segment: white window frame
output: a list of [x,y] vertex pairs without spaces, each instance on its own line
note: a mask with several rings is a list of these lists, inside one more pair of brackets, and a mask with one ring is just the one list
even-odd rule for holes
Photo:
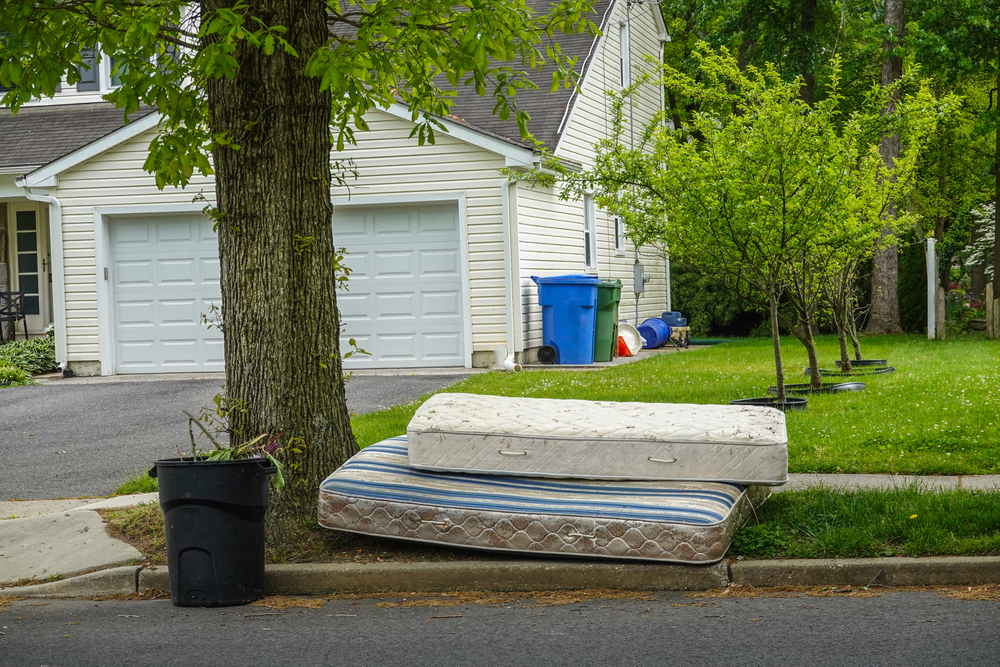
[[591,194],[584,194],[584,248],[585,268],[588,273],[596,273],[598,269],[597,238],[596,223],[596,206]]
[[630,37],[629,24],[626,20],[619,23],[619,59],[620,69],[619,74],[620,86],[623,90],[632,84],[631,69],[630,46]]
[[625,256],[625,233],[624,223],[619,216],[615,216],[613,219],[614,237],[614,247],[616,256]]

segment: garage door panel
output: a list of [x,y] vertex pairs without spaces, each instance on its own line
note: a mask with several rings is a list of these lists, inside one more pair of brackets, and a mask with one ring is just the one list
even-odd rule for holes
[[460,324],[461,293],[456,291],[429,292],[425,290],[420,293],[420,306],[419,311],[423,317],[434,318],[456,318],[455,324]]
[[452,359],[461,354],[462,342],[457,334],[428,334],[423,336],[424,357],[444,361]]
[[450,250],[418,250],[419,273],[420,277],[443,276],[454,278],[460,278],[460,255],[458,249]]
[[154,222],[156,233],[156,243],[161,246],[180,245],[185,247],[198,244],[201,240],[198,228],[198,223],[189,219],[178,220],[162,219]]
[[342,344],[346,351],[348,338],[354,338],[371,356],[355,355],[345,360],[345,368],[410,367],[445,365],[463,366],[465,362],[465,327],[458,214],[455,202],[419,203],[395,206],[349,206],[336,208],[334,215],[334,243],[347,249],[346,263],[352,270],[348,293],[338,292],[338,303],[342,317]]
[[115,225],[112,234],[112,244],[117,247],[122,248],[130,247],[137,248],[148,248],[152,246],[151,228],[149,224],[145,222],[128,223],[122,222]]
[[197,260],[193,257],[179,259],[161,260],[157,262],[157,286],[169,285],[184,286],[193,286],[197,284],[196,280],[199,276],[196,270]]
[[412,216],[408,211],[400,209],[395,210],[383,209],[376,213],[372,214],[372,226],[375,237],[412,236],[414,232]]
[[116,373],[176,372],[221,370],[225,367],[221,331],[203,324],[203,314],[213,318],[212,307],[221,303],[217,241],[211,221],[201,216],[186,215],[111,220],[112,285]]
[[375,318],[382,320],[395,320],[402,319],[413,320],[417,317],[416,313],[417,297],[413,291],[396,293],[386,293],[382,292],[375,294]]
[[131,287],[136,286],[151,287],[154,281],[153,274],[153,262],[150,260],[142,260],[138,261],[121,261],[116,263],[116,269],[118,277],[118,285],[122,287]]
[[396,251],[388,252],[380,251],[372,253],[374,266],[373,277],[378,278],[414,278],[417,272],[414,254],[411,249],[406,251]]

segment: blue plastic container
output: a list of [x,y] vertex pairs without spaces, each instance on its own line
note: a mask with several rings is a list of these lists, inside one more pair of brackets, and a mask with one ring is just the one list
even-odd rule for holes
[[659,318],[649,318],[636,328],[646,342],[643,349],[653,349],[661,347],[669,340],[671,333],[671,327]]
[[682,327],[687,326],[687,321],[679,311],[666,311],[662,313],[661,319],[668,325],[672,327]]
[[594,360],[594,348],[597,294],[599,281],[597,277],[585,275],[563,275],[550,277],[530,277],[538,286],[538,303],[542,306],[543,344],[552,346],[556,351],[555,364],[591,365]]

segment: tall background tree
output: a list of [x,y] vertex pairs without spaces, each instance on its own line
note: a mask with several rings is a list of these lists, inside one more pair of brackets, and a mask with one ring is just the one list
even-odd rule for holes
[[[898,248],[896,244],[886,244],[873,257],[871,309],[867,331],[871,333],[901,333],[898,299]],[[884,20],[885,32],[882,49],[881,84],[884,90],[891,91],[885,107],[885,115],[893,115],[902,91],[898,85],[903,74],[904,0],[884,0]],[[888,169],[892,169],[901,152],[901,139],[899,133],[887,132],[882,136],[879,148],[882,159]],[[886,218],[896,218],[897,211],[895,205],[886,212]],[[887,220],[886,235],[892,235],[893,225],[891,220]]]
[[555,33],[594,29],[587,0],[560,0],[539,16],[522,0],[483,3],[476,0],[381,0],[346,4],[331,0],[224,0],[136,2],[129,0],[9,0],[0,6],[0,83],[13,87],[1,100],[14,111],[34,97],[52,95],[63,76],[71,85],[80,79],[81,49],[100,46],[122,84],[106,98],[127,113],[149,104],[164,116],[145,165],[161,187],[183,187],[195,172],[215,175],[217,205],[207,210],[217,223],[221,265],[222,315],[226,365],[226,395],[231,438],[249,439],[263,433],[281,436],[288,484],[271,499],[266,525],[269,546],[278,548],[315,517],[319,482],[357,451],[345,403],[335,288],[331,188],[343,174],[332,155],[354,139],[354,131],[366,129],[365,112],[400,101],[413,113],[415,141],[433,140],[434,117],[447,115],[453,100],[449,87],[472,84],[480,94],[493,94],[501,117],[515,116],[524,134],[528,116],[516,107],[515,91],[532,85],[523,70],[554,63],[553,85],[573,83],[572,64],[559,53]]

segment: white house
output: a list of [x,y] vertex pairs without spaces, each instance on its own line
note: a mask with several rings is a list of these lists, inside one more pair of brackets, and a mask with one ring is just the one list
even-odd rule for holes
[[[562,202],[554,191],[509,182],[498,169],[534,167],[540,156],[520,138],[516,126],[491,115],[493,102],[463,90],[435,145],[420,146],[408,136],[413,126],[405,107],[373,111],[366,118],[371,131],[357,133],[358,144],[333,157],[354,160],[360,177],[348,189],[333,188],[335,245],[346,247],[353,272],[347,292],[338,292],[345,340],[353,338],[372,355],[348,358],[347,368],[464,367],[489,365],[495,345],[506,344],[528,362],[541,344],[541,313],[532,276],[582,273],[623,280],[622,318],[642,320],[669,309],[669,265],[658,251],[632,248],[616,221],[595,208],[591,200]],[[212,178],[196,178],[187,188],[159,190],[142,166],[160,116],[149,108],[128,121],[100,97],[115,84],[105,57],[86,81],[24,106],[17,116],[0,110],[0,288],[25,291],[31,334],[55,324],[58,361],[78,375],[218,371],[224,366],[220,333],[203,322],[219,298],[217,246],[211,223],[201,211],[215,197]],[[549,92],[541,74],[539,90],[519,93],[519,106],[531,113],[530,131],[561,159],[587,167],[593,162],[593,144],[608,133],[609,103],[603,91],[624,86],[649,65],[642,56],[660,57],[667,35],[657,5],[603,0],[594,8],[603,36],[572,35],[559,40],[564,53],[577,55],[583,77],[580,89]],[[645,123],[664,104],[661,88],[650,85],[635,93],[629,113],[637,127]],[[636,306],[632,265],[639,260],[650,279]]]

